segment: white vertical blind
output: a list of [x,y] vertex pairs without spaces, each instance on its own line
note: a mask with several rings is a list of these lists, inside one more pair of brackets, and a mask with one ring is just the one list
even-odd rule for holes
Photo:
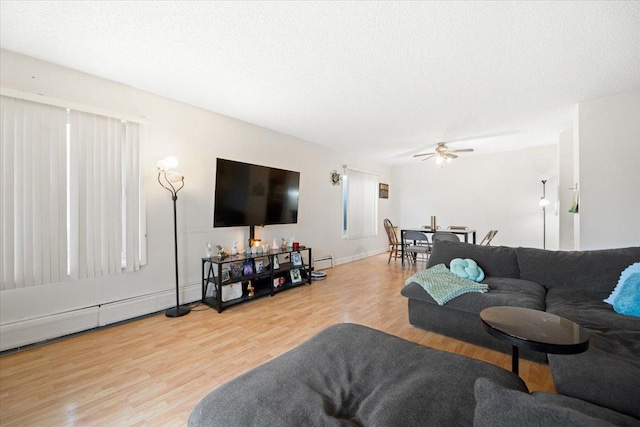
[[124,199],[125,199],[125,212],[123,220],[125,224],[126,236],[126,267],[127,271],[140,270],[140,265],[145,263],[145,257],[142,255],[146,252],[142,245],[141,238],[144,228],[140,213],[143,212],[144,200],[142,189],[143,178],[142,174],[140,148],[140,126],[136,123],[128,123],[126,128],[125,143],[125,156],[126,162],[125,171],[126,183]]
[[2,241],[0,263],[1,289],[11,289],[65,280],[67,268],[66,211],[67,186],[66,171],[66,109],[8,97],[0,96],[2,128],[0,135],[0,173],[2,193],[0,197],[0,236]]
[[0,290],[108,275],[137,270],[146,262],[143,180],[141,157],[140,125],[108,117],[10,97],[2,95],[2,123],[0,151],[0,237],[2,241],[0,248]]
[[376,236],[378,232],[377,222],[378,190],[378,176],[371,173],[350,169],[346,169],[347,179],[345,181],[347,186],[346,209],[346,218],[347,224],[346,235],[347,239],[355,239],[367,237]]
[[72,211],[78,210],[77,223],[72,221],[71,240],[78,247],[77,260],[72,261],[71,276],[75,278],[83,278],[114,274],[121,270],[121,255],[122,241],[121,232],[122,192],[121,120],[71,110],[70,122],[71,150],[70,160],[72,173],[71,182],[77,195],[72,206]]

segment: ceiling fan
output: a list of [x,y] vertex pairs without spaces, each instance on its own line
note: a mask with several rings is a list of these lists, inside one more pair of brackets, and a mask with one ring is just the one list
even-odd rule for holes
[[437,157],[436,162],[441,163],[444,161],[450,162],[452,160],[458,157],[455,153],[468,152],[472,152],[475,150],[471,148],[463,149],[451,149],[444,144],[446,143],[440,142],[435,148],[434,152],[428,153],[415,154],[413,157],[419,157],[426,156],[423,160],[427,160],[434,157]]

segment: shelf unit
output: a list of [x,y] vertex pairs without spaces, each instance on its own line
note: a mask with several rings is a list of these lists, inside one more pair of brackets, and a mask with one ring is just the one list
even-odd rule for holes
[[[305,247],[294,250],[272,250],[268,253],[252,255],[243,255],[229,256],[222,259],[216,257],[202,258],[202,302],[215,309],[220,313],[226,308],[240,303],[269,295],[273,296],[279,292],[305,284],[312,284],[311,272],[313,268],[312,248]],[[222,287],[236,283],[240,283],[242,287],[242,296],[226,301],[222,300]],[[256,261],[262,261],[264,270],[260,272],[256,272]],[[248,286],[250,282],[254,290],[254,295],[250,296]],[[302,265],[294,265],[294,260],[297,256]],[[248,263],[251,267],[251,273],[243,268]],[[274,285],[275,279],[279,279],[282,284]],[[278,264],[278,268],[273,268],[276,259]],[[299,280],[294,282],[294,278]]]

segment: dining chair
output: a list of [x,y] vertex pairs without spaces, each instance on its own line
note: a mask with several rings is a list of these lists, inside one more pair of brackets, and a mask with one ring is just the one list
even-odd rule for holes
[[490,230],[480,243],[480,245],[483,245],[490,246],[490,243],[495,236],[498,232],[498,230]]
[[388,237],[389,253],[388,263],[390,263],[391,257],[393,256],[395,261],[400,253],[401,255],[401,248],[402,244],[398,239],[395,228],[389,219],[384,219],[383,224]]
[[468,226],[450,225],[452,226],[448,226],[447,229],[452,230],[468,230],[469,228]]
[[[427,234],[424,232],[412,230],[408,230],[404,232],[404,241],[406,242],[405,251],[410,262],[424,261],[426,263],[431,252],[431,246]],[[421,257],[417,257],[420,253]]]
[[455,234],[451,232],[443,231],[436,231],[433,235],[432,240],[433,242],[440,241],[447,241],[460,242],[460,241],[459,237]]

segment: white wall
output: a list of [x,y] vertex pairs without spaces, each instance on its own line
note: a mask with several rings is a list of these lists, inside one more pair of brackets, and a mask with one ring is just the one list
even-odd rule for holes
[[580,192],[580,208],[578,228],[580,249],[593,249],[632,246],[640,246],[640,92],[579,103],[578,111],[577,130],[579,145],[579,154],[577,159],[578,181]]
[[491,228],[499,231],[492,244],[511,246],[542,247],[543,216],[539,201],[542,195],[542,179],[547,179],[546,196],[552,203],[546,210],[546,248],[558,249],[558,218],[553,211],[558,183],[558,159],[556,146],[545,147],[480,156],[461,156],[453,162],[438,167],[433,160],[393,168],[392,176],[393,185],[389,192],[396,193],[398,209],[395,218],[390,218],[394,224],[403,227],[414,227],[429,224],[431,215],[436,215],[438,225],[466,225],[477,230],[478,242]]
[[559,164],[558,208],[559,224],[559,249],[564,250],[574,250],[574,218],[577,215],[569,212],[573,201],[573,192],[569,189],[574,188],[576,181],[574,178],[574,158],[573,131],[570,129],[560,133],[558,150]]
[[[3,50],[0,54],[0,86],[146,118],[147,141],[145,159],[146,173],[148,264],[139,271],[107,277],[0,292],[0,350],[160,310],[175,304],[174,283],[172,204],[170,196],[156,181],[156,161],[169,155],[175,155],[181,162],[178,170],[185,175],[185,187],[178,195],[179,268],[183,299],[194,301],[198,296],[205,242],[230,248],[237,239],[243,246],[249,234],[248,227],[216,229],[212,228],[215,169],[215,158],[220,157],[301,172],[299,218],[298,225],[269,226],[257,230],[257,236],[270,242],[274,238],[294,236],[302,244],[312,247],[316,256],[332,254],[339,263],[385,251],[387,240],[381,220],[390,215],[390,200],[381,200],[379,210],[380,228],[378,237],[346,242],[341,236],[341,187],[330,184],[330,172],[334,169],[341,170],[343,164],[378,173],[382,182],[389,182],[391,169],[374,161],[329,149],[267,129],[157,96],[116,83]],[[75,320],[69,312],[83,313]]]

